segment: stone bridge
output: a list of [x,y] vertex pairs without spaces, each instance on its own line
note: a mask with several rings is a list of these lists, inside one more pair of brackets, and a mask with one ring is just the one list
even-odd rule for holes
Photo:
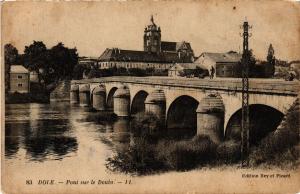
[[[168,128],[197,128],[197,134],[210,134],[216,142],[223,138],[239,138],[240,134],[241,108],[241,79],[232,78],[230,79],[198,79],[158,77],[108,77],[101,78],[78,80],[72,80],[70,96],[71,103],[78,103],[83,106],[92,106],[97,110],[112,110],[119,116],[129,116],[141,112],[152,112],[165,122]],[[284,115],[296,99],[299,91],[299,81],[288,82],[283,80],[263,79],[250,79],[249,85],[250,123],[250,136],[262,136],[274,129],[279,125]]]

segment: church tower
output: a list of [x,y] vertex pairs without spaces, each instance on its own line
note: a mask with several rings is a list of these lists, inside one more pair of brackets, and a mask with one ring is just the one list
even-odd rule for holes
[[151,16],[151,24],[146,27],[145,26],[144,37],[144,51],[149,52],[159,53],[161,50],[161,32],[160,27],[155,24],[154,21],[153,16]]

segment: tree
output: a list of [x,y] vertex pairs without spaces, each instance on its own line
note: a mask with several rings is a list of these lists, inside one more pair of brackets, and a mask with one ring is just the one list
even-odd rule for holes
[[41,74],[41,70],[45,68],[47,66],[49,58],[48,54],[47,49],[44,43],[40,41],[34,41],[31,45],[27,46],[25,46],[24,55],[24,66],[30,70],[30,71],[34,71],[38,74],[39,82],[40,84],[42,79]]
[[72,77],[73,79],[78,80],[83,78],[83,73],[85,69],[83,65],[79,64],[78,64],[74,66]]
[[273,60],[274,58],[274,54],[275,52],[273,47],[272,44],[270,44],[268,50],[267,60],[268,62]]
[[35,41],[30,45],[25,47],[24,54],[23,58],[25,67],[26,67],[31,71],[35,71],[38,75],[39,83],[43,82],[46,85],[50,84],[59,80],[60,79],[64,79],[72,76],[73,71],[74,67],[78,64],[78,56],[76,48],[70,49],[64,46],[61,42],[56,45],[49,50],[44,43],[40,41]]
[[4,47],[4,54],[5,62],[4,60],[5,66],[5,91],[7,92],[9,90],[10,80],[10,66],[18,63],[18,55],[19,57],[18,50],[11,44],[6,44]]
[[250,54],[249,59],[249,77],[256,77],[255,67],[256,63],[256,59],[254,53],[253,55],[253,51],[251,48],[249,51],[249,56]]
[[70,49],[64,46],[64,44],[60,42],[55,46],[50,49],[51,59],[51,64],[54,70],[56,78],[62,78],[71,77],[73,72],[74,67],[78,64],[78,57],[77,50],[76,48]]
[[[256,61],[255,57],[253,53],[253,50],[251,49],[246,53],[245,54],[245,58],[250,60],[248,62],[249,77],[256,77],[256,68],[255,70]],[[243,67],[243,63],[242,65],[243,59],[243,57],[239,63],[238,63],[235,74],[236,74],[236,77],[242,77]]]
[[274,76],[275,70],[275,58],[274,54],[275,52],[273,47],[272,44],[270,44],[268,49],[267,62],[267,66],[265,66],[265,73],[267,77],[271,77]]
[[4,46],[5,54],[5,64],[10,64],[8,65],[16,64],[18,59],[18,50],[11,44],[7,44]]

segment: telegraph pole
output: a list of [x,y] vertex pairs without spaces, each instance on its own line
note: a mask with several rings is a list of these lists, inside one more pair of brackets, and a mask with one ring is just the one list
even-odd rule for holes
[[249,148],[249,70],[250,56],[248,44],[249,32],[248,33],[250,26],[249,26],[247,21],[245,21],[243,25],[243,44],[242,65],[242,115],[241,128],[242,126],[241,135],[241,152],[242,166],[247,166],[249,162],[248,160]]

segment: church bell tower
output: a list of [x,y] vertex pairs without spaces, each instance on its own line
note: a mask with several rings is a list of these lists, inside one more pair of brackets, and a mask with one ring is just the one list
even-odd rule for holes
[[153,16],[151,16],[151,21],[150,25],[146,26],[144,32],[144,51],[148,52],[159,53],[161,50],[161,32],[160,27],[155,24],[154,21]]

